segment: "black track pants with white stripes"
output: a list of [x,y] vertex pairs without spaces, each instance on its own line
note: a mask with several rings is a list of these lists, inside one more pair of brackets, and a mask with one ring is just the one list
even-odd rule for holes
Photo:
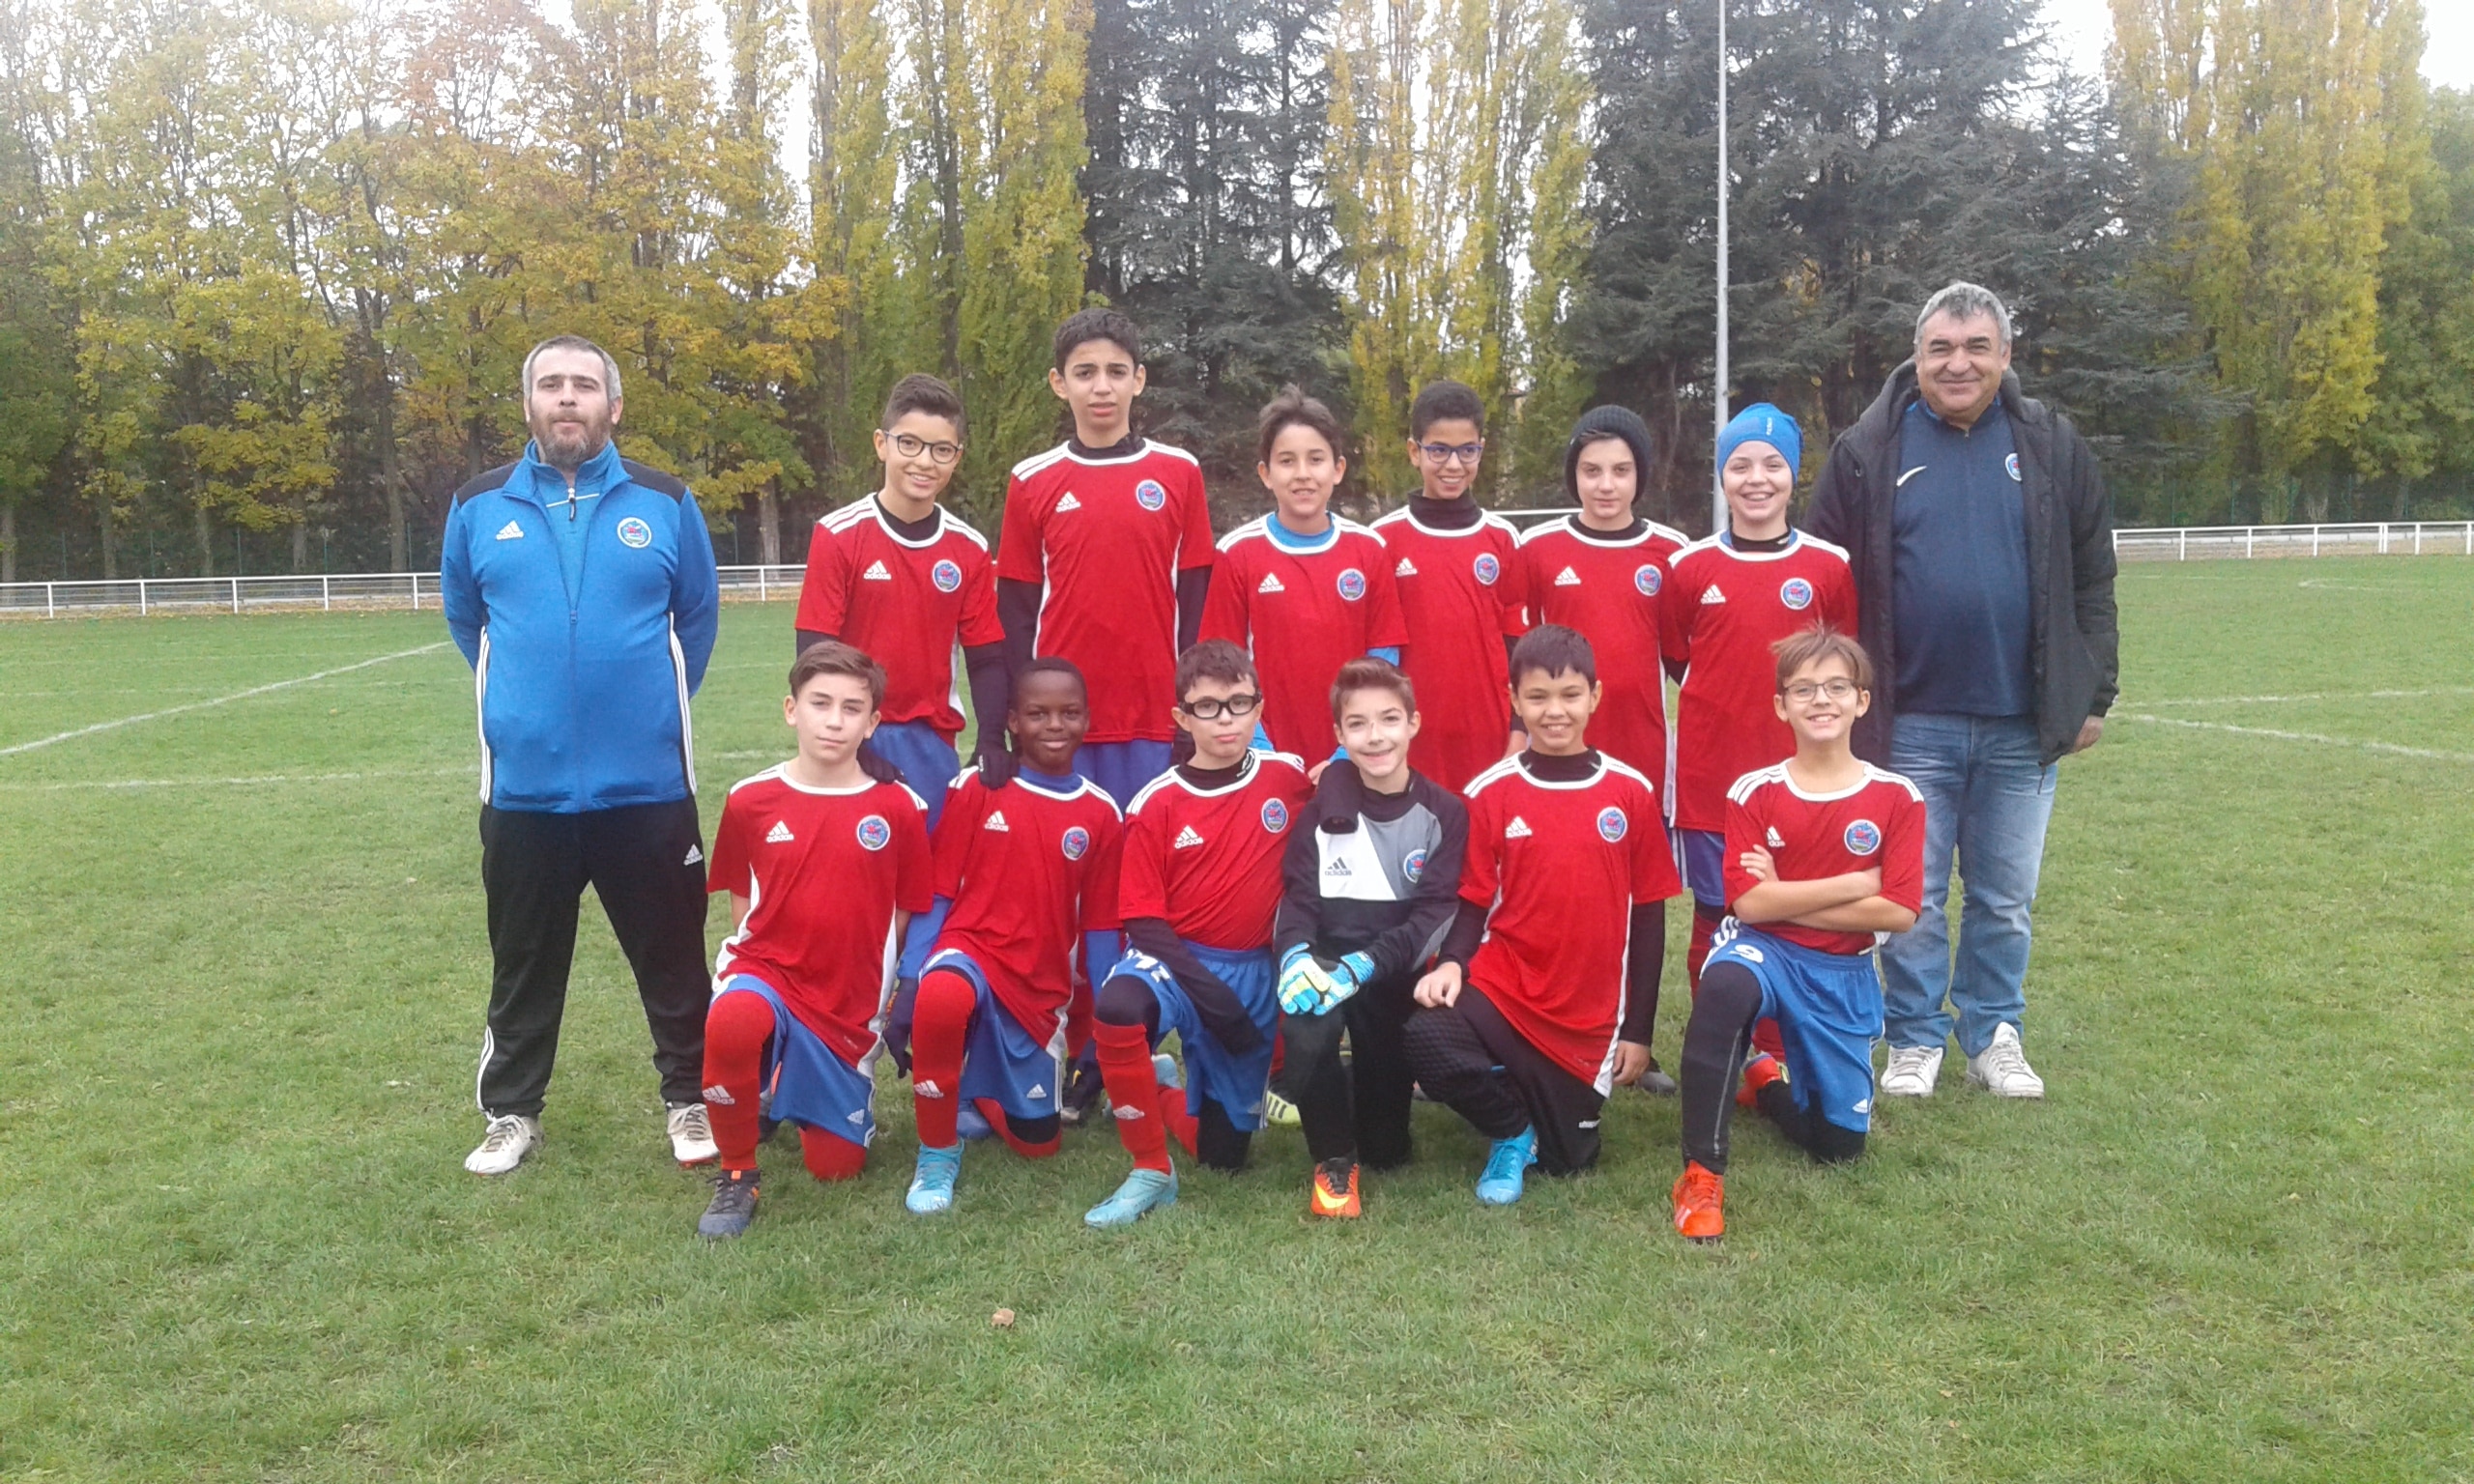
[[665,1102],[689,1102],[700,1099],[705,1018],[712,988],[705,934],[706,874],[696,805],[692,799],[564,814],[482,808],[479,828],[494,973],[476,1098],[490,1115],[539,1114],[551,1079],[585,887],[593,887],[632,969],[653,1042]]

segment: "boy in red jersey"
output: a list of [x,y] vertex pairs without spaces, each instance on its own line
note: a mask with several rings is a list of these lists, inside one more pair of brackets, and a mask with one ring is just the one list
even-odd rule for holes
[[1521,629],[1516,530],[1508,523],[1479,508],[1472,494],[1483,449],[1483,407],[1474,390],[1457,382],[1441,381],[1423,388],[1413,405],[1408,454],[1423,482],[1404,507],[1372,524],[1391,556],[1408,640],[1401,647],[1401,667],[1410,675],[1428,720],[1417,745],[1419,770],[1453,791],[1508,755],[1512,743],[1506,662],[1510,642]]
[[[1725,884],[1733,911],[1705,965],[1684,1039],[1682,1065],[1683,1171],[1672,1192],[1676,1229],[1689,1240],[1708,1241],[1723,1236],[1723,1184],[1733,1106],[1756,1107],[1819,1162],[1852,1159],[1863,1152],[1873,1096],[1871,1044],[1883,1032],[1883,1002],[1871,955],[1879,934],[1905,931],[1914,923],[1922,899],[1925,805],[1913,783],[1856,759],[1850,745],[1854,723],[1869,708],[1870,662],[1861,647],[1844,634],[1818,625],[1776,643],[1774,713],[1794,728],[1798,746],[1789,760],[1745,774],[1729,791]],[[1785,1070],[1771,1054],[1749,1055],[1753,1025],[1764,1015],[1774,1019],[1783,1035]]]
[[[1119,1188],[1084,1217],[1093,1228],[1120,1227],[1176,1200],[1177,1181],[1165,1142],[1170,1131],[1202,1164],[1233,1173],[1244,1166],[1252,1131],[1261,1124],[1279,1008],[1271,945],[1287,834],[1311,789],[1298,758],[1249,748],[1261,701],[1259,679],[1244,652],[1225,641],[1202,641],[1179,658],[1176,721],[1194,739],[1194,756],[1141,789],[1128,812],[1120,906],[1128,952],[1108,973],[1096,996],[1094,1037],[1111,1112],[1135,1168]],[[1182,1111],[1167,1107],[1152,1052],[1169,1030],[1178,1034],[1187,1080]]]
[[[1852,634],[1857,619],[1856,592],[1846,551],[1791,528],[1787,515],[1800,454],[1800,435],[1795,420],[1769,404],[1750,407],[1727,424],[1718,442],[1718,459],[1729,516],[1727,530],[1692,543],[1674,555],[1660,607],[1665,659],[1681,679],[1675,732],[1676,772],[1672,802],[1684,877],[1696,904],[1687,967],[1695,981],[1726,906],[1722,863],[1727,790],[1741,774],[1781,761],[1795,750],[1795,736],[1773,708],[1774,642],[1819,621]],[[1764,1032],[1763,1044],[1774,1052],[1773,1033]]]
[[1084,679],[1068,661],[1035,659],[1019,679],[1006,720],[1020,761],[1010,787],[994,788],[975,770],[953,781],[945,821],[934,834],[937,899],[907,932],[903,977],[918,986],[906,1018],[920,1155],[905,1205],[915,1214],[949,1210],[962,1155],[961,1114],[966,1104],[976,1114],[974,1135],[994,1131],[1025,1157],[1046,1157],[1058,1149],[1070,1006],[1079,978],[1116,961],[1122,825],[1116,805],[1075,771],[1075,755],[1088,722]]
[[1050,385],[1071,411],[1076,433],[1064,445],[1016,465],[1009,484],[997,563],[999,608],[1011,668],[1017,671],[1034,656],[1060,656],[1079,666],[1090,685],[1090,725],[1078,767],[1121,805],[1168,766],[1175,737],[1173,675],[1179,654],[1197,633],[1215,555],[1200,466],[1190,453],[1133,435],[1130,409],[1145,385],[1138,332],[1131,320],[1113,309],[1089,309],[1068,319],[1055,333]]
[[1330,514],[1330,497],[1346,471],[1339,425],[1327,407],[1291,386],[1263,409],[1258,420],[1259,476],[1276,499],[1275,511],[1234,529],[1223,542],[1201,629],[1202,638],[1226,640],[1251,652],[1262,682],[1261,739],[1272,749],[1313,759],[1331,756],[1329,690],[1332,677],[1346,662],[1372,653],[1395,664],[1404,634],[1393,571],[1383,542],[1368,528]]
[[1650,1065],[1647,1027],[1653,1022],[1664,947],[1663,901],[1680,890],[1654,786],[1639,772],[1588,747],[1584,732],[1600,694],[1590,642],[1569,629],[1544,624],[1524,637],[1512,655],[1513,699],[1529,736],[1529,749],[1482,773],[1469,787],[1469,833],[1456,916],[1432,970],[1417,984],[1405,1051],[1421,1085],[1494,1141],[1476,1191],[1482,1203],[1502,1206],[1519,1200],[1530,1164],[1559,1176],[1587,1168],[1597,1160],[1601,1108],[1613,1086],[1633,1080]]
[[880,1044],[874,1023],[891,977],[904,920],[931,903],[932,869],[923,800],[902,784],[875,782],[860,767],[859,750],[875,726],[887,680],[879,665],[850,645],[829,641],[803,651],[791,668],[784,716],[798,739],[794,757],[733,786],[715,834],[709,890],[732,896],[734,928],[720,950],[706,1029],[704,1087],[722,1168],[698,1233],[710,1241],[739,1236],[753,1220],[760,1189],[756,1156],[761,1116],[797,1123],[806,1166],[818,1180],[847,1180],[859,1175],[873,1131],[874,1066]]
[[[884,662],[889,680],[880,721],[868,745],[929,803],[932,829],[959,762],[953,742],[964,726],[952,670],[959,646],[968,672],[973,713],[985,717],[1005,714],[1006,672],[993,570],[986,538],[937,504],[962,455],[964,422],[961,400],[947,384],[931,376],[910,375],[894,385],[874,442],[886,471],[881,491],[821,517],[813,532],[795,624],[799,649],[837,638]],[[999,784],[1008,765],[1000,735],[991,729],[982,735],[976,752]]]

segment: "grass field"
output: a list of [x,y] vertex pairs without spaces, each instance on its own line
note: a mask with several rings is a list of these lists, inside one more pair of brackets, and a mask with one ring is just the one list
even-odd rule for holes
[[[463,1174],[485,983],[470,676],[433,614],[0,623],[0,955],[13,1045],[0,1086],[0,1479],[176,1479],[2382,1480],[2474,1478],[2474,1079],[2467,1075],[2474,743],[2474,562],[2434,558],[2133,567],[2121,579],[2126,693],[2101,748],[2065,765],[2044,879],[2027,1045],[2053,1091],[2042,1105],[2002,1105],[1947,1074],[1938,1099],[1886,1106],[1864,1162],[1820,1172],[1763,1128],[1739,1137],[1724,1248],[1687,1249],[1665,1229],[1676,1107],[1625,1093],[1611,1110],[1602,1169],[1486,1212],[1468,1193],[1482,1146],[1438,1107],[1419,1109],[1420,1162],[1369,1184],[1364,1222],[1309,1225],[1302,1141],[1276,1129],[1239,1179],[1189,1174],[1180,1206],[1112,1237],[1079,1221],[1124,1168],[1107,1129],[1081,1131],[1045,1167],[974,1146],[951,1218],[911,1219],[900,1208],[911,1154],[907,1095],[887,1096],[875,1167],[851,1187],[816,1187],[777,1152],[764,1217],[746,1241],[712,1249],[691,1235],[706,1184],[667,1163],[643,1022],[610,936],[589,917],[541,1156],[499,1183]],[[730,608],[697,717],[708,829],[722,786],[777,756],[787,606]],[[1657,1040],[1671,1067],[1683,1013],[1672,1000]]]

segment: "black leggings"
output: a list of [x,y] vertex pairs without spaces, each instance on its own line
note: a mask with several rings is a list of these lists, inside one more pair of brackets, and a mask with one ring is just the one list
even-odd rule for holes
[[[1740,962],[1722,960],[1704,968],[1683,1039],[1681,1069],[1682,1138],[1684,1156],[1716,1174],[1725,1173],[1735,1093],[1750,1051],[1752,1027],[1760,1015],[1762,993],[1757,976]],[[1828,1122],[1817,1109],[1799,1108],[1786,1081],[1771,1081],[1755,1098],[1759,1110],[1818,1162],[1831,1163],[1854,1159],[1863,1152],[1866,1134]]]
[[[1147,981],[1130,976],[1115,976],[1105,982],[1094,1000],[1094,1015],[1101,1022],[1123,1026],[1140,1026],[1156,1047],[1161,1035],[1158,998]],[[1205,1166],[1232,1174],[1243,1169],[1248,1161],[1251,1135],[1235,1127],[1227,1112],[1216,1099],[1206,1097],[1201,1101],[1195,1133],[1195,1159]]]

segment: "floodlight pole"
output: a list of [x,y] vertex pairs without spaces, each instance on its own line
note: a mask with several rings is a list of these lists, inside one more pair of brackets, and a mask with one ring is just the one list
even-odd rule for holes
[[1728,0],[1717,0],[1718,31],[1716,168],[1715,363],[1713,381],[1713,483],[1712,490],[1713,534],[1727,528],[1727,511],[1722,481],[1714,456],[1718,439],[1730,417],[1728,399],[1729,373],[1728,235],[1728,100],[1726,26]]

